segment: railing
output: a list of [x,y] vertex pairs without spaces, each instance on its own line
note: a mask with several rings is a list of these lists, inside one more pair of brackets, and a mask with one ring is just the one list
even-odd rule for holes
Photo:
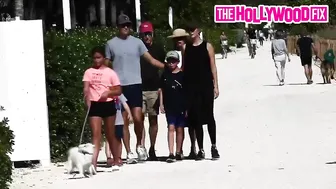
[[[323,59],[323,56],[325,52],[329,49],[333,49],[334,52],[336,52],[336,40],[331,40],[320,38],[317,36],[313,36],[314,43],[317,51],[317,55],[321,58]],[[297,40],[300,38],[297,36],[291,36],[287,38],[288,48],[289,53],[294,54],[296,54]]]
[[[321,38],[317,36],[312,36],[317,52],[317,56],[321,58],[323,61],[323,56],[325,52],[329,49],[333,49],[334,52],[336,52],[336,40],[330,40]],[[299,36],[291,36],[287,38],[287,43],[288,50],[290,54],[296,54],[297,41],[299,38]],[[315,65],[319,67],[319,65],[320,61],[316,61],[315,64]],[[334,63],[335,65],[335,62]]]

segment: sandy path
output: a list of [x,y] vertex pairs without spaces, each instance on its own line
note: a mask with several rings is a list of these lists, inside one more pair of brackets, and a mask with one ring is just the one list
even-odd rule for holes
[[[93,178],[85,179],[68,179],[72,177],[64,173],[64,167],[56,167],[33,169],[15,169],[13,189],[35,188],[62,189],[72,188],[90,189],[94,187],[103,189],[116,187],[144,189],[193,188],[204,188],[261,189],[336,189],[336,165],[325,163],[335,161],[336,157],[334,143],[336,139],[336,130],[334,126],[334,121],[336,101],[332,99],[336,94],[336,88],[332,85],[298,85],[306,82],[298,57],[292,55],[292,62],[287,64],[286,81],[288,85],[281,87],[273,86],[277,84],[274,65],[270,55],[270,43],[266,42],[264,47],[258,49],[256,59],[250,59],[247,55],[247,49],[241,49],[236,54],[230,54],[226,60],[218,59],[217,60],[221,96],[216,100],[215,110],[218,128],[218,149],[222,156],[220,160],[215,162],[206,160],[201,162],[185,161],[172,164],[161,162],[151,162],[135,165],[126,165],[119,171],[114,172],[106,168],[99,168],[102,172]],[[163,156],[167,155],[167,149],[165,119],[161,114],[157,150],[158,155]],[[208,135],[205,135],[206,156],[210,157],[210,145]],[[320,83],[322,79],[315,67],[314,82]],[[187,137],[184,147],[185,154],[189,152],[189,142]]]

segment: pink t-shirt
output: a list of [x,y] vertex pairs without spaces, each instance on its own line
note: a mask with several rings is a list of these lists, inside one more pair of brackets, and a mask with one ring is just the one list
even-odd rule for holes
[[[101,96],[104,92],[109,90],[111,86],[116,86],[120,85],[120,81],[118,76],[115,71],[108,67],[102,67],[98,69],[92,68],[90,68],[86,70],[83,77],[83,81],[87,81],[90,83],[89,86],[89,99],[92,101],[99,101],[99,100]],[[112,101],[113,99],[114,98],[109,98],[105,101]]]

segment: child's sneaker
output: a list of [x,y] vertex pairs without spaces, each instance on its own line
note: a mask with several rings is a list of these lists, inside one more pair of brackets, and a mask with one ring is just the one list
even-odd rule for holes
[[198,161],[206,159],[205,158],[205,153],[203,149],[201,151],[200,149],[197,155],[196,154],[196,159],[194,160]]
[[137,152],[139,161],[146,161],[148,156],[147,157],[146,149],[142,146],[138,146],[136,150]]
[[167,161],[166,159],[167,163],[172,163],[176,161],[176,159],[174,155],[172,154],[170,154],[167,159]]
[[183,158],[183,154],[181,153],[176,153],[176,159],[177,161],[181,161]]
[[212,159],[215,160],[219,159],[220,157],[220,156],[216,147],[217,146],[212,146],[211,149]]
[[137,162],[137,157],[135,156],[136,155],[131,152],[130,151],[127,155],[127,164],[136,164]]

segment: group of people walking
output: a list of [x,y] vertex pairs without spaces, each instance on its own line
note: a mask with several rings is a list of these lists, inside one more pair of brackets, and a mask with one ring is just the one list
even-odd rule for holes
[[[288,52],[287,45],[286,41],[285,40],[286,36],[284,35],[282,31],[279,30],[275,32],[275,37],[272,41],[271,50],[276,69],[276,74],[278,78],[279,82],[279,85],[282,86],[285,84],[285,70],[286,60],[287,58],[289,63],[291,60]],[[296,51],[298,56],[300,57],[301,63],[301,64],[304,68],[304,72],[307,80],[307,84],[311,84],[313,83],[312,76],[312,66],[313,52],[316,56],[317,52],[314,43],[313,39],[307,35],[307,32],[302,32],[299,39],[297,41],[297,47]]]
[[[97,168],[97,160],[100,149],[102,125],[105,125],[105,133],[108,144],[106,150],[109,164],[119,166],[123,164],[121,157],[123,143],[127,153],[127,163],[135,163],[147,160],[157,160],[155,147],[158,130],[163,128],[157,124],[159,111],[166,114],[168,143],[168,157],[167,162],[173,162],[184,158],[182,149],[184,138],[184,128],[188,128],[191,144],[188,159],[203,160],[205,157],[203,142],[203,125],[207,124],[211,142],[211,155],[214,160],[220,157],[216,145],[216,124],[214,116],[214,100],[219,96],[219,92],[214,48],[210,43],[201,39],[199,26],[190,23],[185,29],[176,29],[170,37],[175,43],[177,49],[165,53],[163,47],[154,42],[154,32],[153,25],[149,22],[143,22],[140,27],[140,39],[130,35],[131,21],[127,15],[122,14],[118,18],[118,35],[107,42],[106,47],[96,47],[91,52],[93,63],[92,67],[85,71],[83,79],[84,85],[84,97],[89,113],[89,121],[92,131],[92,138],[95,149],[93,156],[93,165]],[[132,119],[136,138],[136,155],[131,151],[129,123]],[[146,113],[149,121],[149,131],[150,145],[148,153],[145,145],[145,139],[144,120]],[[176,137],[176,146],[174,151],[174,139]],[[198,153],[196,149],[196,140],[198,145]]]

